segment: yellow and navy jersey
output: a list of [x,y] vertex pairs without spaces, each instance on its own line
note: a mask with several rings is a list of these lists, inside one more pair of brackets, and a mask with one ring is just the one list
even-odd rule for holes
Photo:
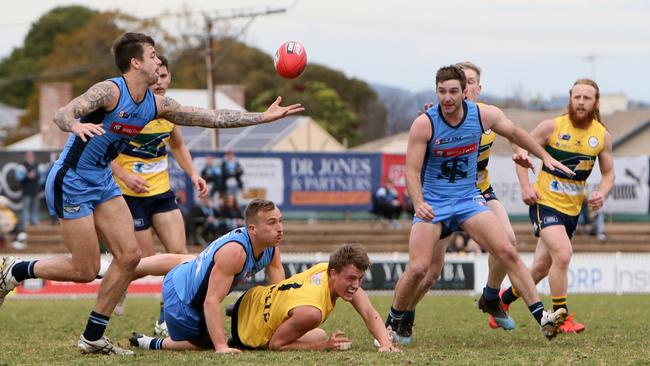
[[[487,169],[492,146],[497,135],[491,130],[485,130],[481,137],[478,150],[477,171],[477,186],[481,192],[485,192],[490,187],[489,174],[488,169]],[[477,102],[479,109],[487,105],[481,102]]]
[[488,168],[488,164],[492,146],[494,142],[496,135],[492,130],[486,130],[482,135],[479,145],[477,167],[477,186],[482,193],[490,187],[489,173]]
[[546,151],[554,158],[562,163],[574,172],[576,176],[570,177],[558,170],[551,171],[544,166],[535,183],[535,188],[542,196],[538,203],[555,209],[568,215],[574,216],[579,214],[585,195],[585,189],[586,181],[594,166],[597,157],[603,149],[606,129],[599,121],[593,120],[588,128],[582,129],[574,127],[568,115],[555,118],[556,126],[547,142]]
[[159,118],[150,121],[128,145],[126,148],[115,160],[119,165],[131,173],[138,174],[148,182],[149,186],[149,193],[136,193],[129,189],[120,179],[116,177],[116,181],[122,190],[124,195],[140,197],[147,197],[163,193],[170,190],[170,184],[168,170],[167,149],[171,135],[175,125],[167,120]]
[[237,332],[242,343],[248,347],[257,348],[266,348],[273,334],[288,317],[291,310],[299,306],[312,306],[320,310],[322,315],[321,323],[325,321],[333,310],[335,306],[331,299],[327,271],[328,263],[321,263],[313,266],[305,271],[290,277],[276,284],[267,286],[257,286],[248,290],[243,296],[237,311]]

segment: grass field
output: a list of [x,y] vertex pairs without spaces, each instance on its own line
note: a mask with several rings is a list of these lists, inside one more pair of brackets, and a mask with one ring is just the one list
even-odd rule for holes
[[[489,330],[486,316],[476,309],[476,298],[467,296],[430,296],[425,298],[419,306],[414,330],[415,344],[403,348],[401,354],[378,354],[371,345],[372,339],[362,322],[348,303],[339,300],[337,307],[323,327],[329,331],[343,329],[353,342],[353,350],[346,352],[278,352],[258,351],[246,352],[239,355],[216,355],[210,351],[196,352],[166,352],[137,350],[134,358],[82,355],[76,350],[76,341],[84,326],[93,303],[89,300],[27,301],[6,301],[0,311],[0,365],[203,365],[417,365],[510,365],[555,365],[564,364],[597,365],[650,365],[650,334],[648,330],[650,296],[576,295],[570,297],[571,309],[579,311],[578,319],[586,324],[587,330],[583,334],[571,335],[562,334],[552,341],[546,341],[522,302],[513,306],[512,314],[517,323],[517,329],[511,332]],[[116,343],[127,347],[129,334],[135,330],[150,334],[157,315],[158,299],[128,299],[125,315],[112,318],[107,334]],[[390,305],[391,296],[374,296],[372,300],[383,317]]]

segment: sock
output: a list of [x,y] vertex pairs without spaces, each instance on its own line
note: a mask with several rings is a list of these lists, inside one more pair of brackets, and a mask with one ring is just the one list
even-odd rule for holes
[[561,308],[564,308],[567,312],[568,314],[567,301],[567,295],[565,294],[566,295],[556,296],[552,296],[553,311],[555,311]]
[[499,290],[501,289],[495,289],[490,287],[486,285],[483,291],[483,295],[486,301],[497,301],[499,298]]
[[515,287],[511,287],[504,291],[504,292],[501,297],[503,303],[507,305],[509,305],[513,302],[519,298],[519,296],[514,288]]
[[159,315],[158,324],[162,324],[164,321],[164,306],[162,300],[160,303],[160,311]]
[[12,269],[12,274],[17,282],[21,282],[25,280],[25,279],[36,278],[34,271],[34,266],[37,261],[23,261],[15,264]]
[[148,349],[153,350],[162,350],[163,348],[162,349],[164,339],[162,338],[156,338],[146,337],[151,339],[148,345]]
[[410,310],[412,311],[404,311],[404,320],[405,320],[411,323],[411,324],[414,323],[415,315],[415,310]]
[[543,303],[539,301],[529,306],[528,307],[531,313],[540,325],[541,325],[541,320],[543,315],[544,309]]
[[390,326],[389,325],[393,328],[395,328],[395,324],[400,322],[404,319],[406,311],[402,311],[394,309],[391,305],[391,308],[386,321],[386,326]]
[[137,340],[139,348],[146,350],[162,350],[162,348],[163,338],[156,338],[144,335],[140,336],[142,337],[137,338]]
[[106,328],[108,324],[110,317],[92,311],[89,317],[88,322],[84,331],[83,336],[86,340],[91,341],[95,341],[100,339],[104,334]]

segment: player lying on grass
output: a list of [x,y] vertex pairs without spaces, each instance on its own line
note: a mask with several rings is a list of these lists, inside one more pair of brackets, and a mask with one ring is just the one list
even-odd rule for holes
[[276,283],[284,279],[285,274],[281,262],[278,246],[283,236],[282,214],[272,201],[257,199],[250,202],[246,210],[246,227],[236,229],[214,241],[198,255],[168,254],[156,255],[142,259],[134,272],[132,280],[149,275],[165,275],[163,286],[163,316],[170,338],[166,338],[166,346],[170,349],[201,349],[207,343],[215,346],[216,352],[238,352],[228,346],[224,328],[224,322],[221,310],[221,302],[234,286],[266,267],[269,283]]
[[[370,264],[366,251],[361,245],[342,245],[330,256],[329,263],[321,263],[276,284],[265,286],[256,286],[245,292],[236,302],[232,314],[232,337],[229,343],[229,352],[237,352],[241,349],[297,350],[348,350],[351,346],[351,342],[342,331],[336,331],[329,335],[319,325],[325,321],[334,309],[336,300],[340,298],[351,303],[362,318],[371,334],[379,341],[379,352],[392,352],[399,351],[392,343],[380,316],[371,303],[365,291],[360,287],[363,276]],[[180,348],[179,335],[170,328],[170,338],[154,338],[134,332],[130,340],[132,345],[145,349],[196,349],[199,345],[204,348],[212,347],[210,339],[206,337],[183,343],[187,348]],[[169,319],[165,313],[168,324],[179,324],[183,319]]]

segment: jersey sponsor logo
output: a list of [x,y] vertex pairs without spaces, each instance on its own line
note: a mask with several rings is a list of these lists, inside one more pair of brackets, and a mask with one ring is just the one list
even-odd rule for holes
[[588,143],[590,147],[594,148],[598,146],[599,142],[598,138],[594,136],[590,136],[588,140]]
[[467,145],[446,149],[434,149],[432,154],[436,157],[455,157],[468,154],[477,151],[477,144],[470,144],[472,145]]
[[309,282],[310,285],[317,285],[317,286],[321,284],[323,272],[312,275],[309,280]]
[[572,183],[565,182],[561,182],[556,180],[552,180],[549,185],[549,190],[553,192],[561,193],[569,195],[579,195],[583,194],[584,186]]
[[488,135],[490,135],[492,132],[492,130],[490,129],[486,130],[485,130],[483,134]]
[[117,122],[113,122],[109,128],[110,131],[118,134],[125,135],[133,137],[139,134],[143,127],[139,126],[134,126]]
[[150,174],[157,173],[165,171],[168,167],[168,163],[166,158],[156,162],[134,162],[132,169],[135,173],[142,174]]
[[130,115],[128,112],[124,111],[120,111],[118,115],[120,118],[127,119],[131,116]]
[[78,205],[74,206],[63,206],[63,210],[68,213],[76,213],[80,211],[80,206]]
[[462,179],[467,178],[468,174],[467,172],[468,166],[468,157],[459,157],[461,158],[456,157],[452,159],[448,159],[441,164],[441,172],[438,174],[437,179],[446,179],[450,183],[455,183],[458,179]]
[[571,135],[570,134],[566,134],[560,133],[558,135],[558,139],[567,141],[571,139]]
[[452,137],[435,139],[434,142],[435,145],[441,145],[450,143],[462,140],[463,138],[463,136],[454,136]]

